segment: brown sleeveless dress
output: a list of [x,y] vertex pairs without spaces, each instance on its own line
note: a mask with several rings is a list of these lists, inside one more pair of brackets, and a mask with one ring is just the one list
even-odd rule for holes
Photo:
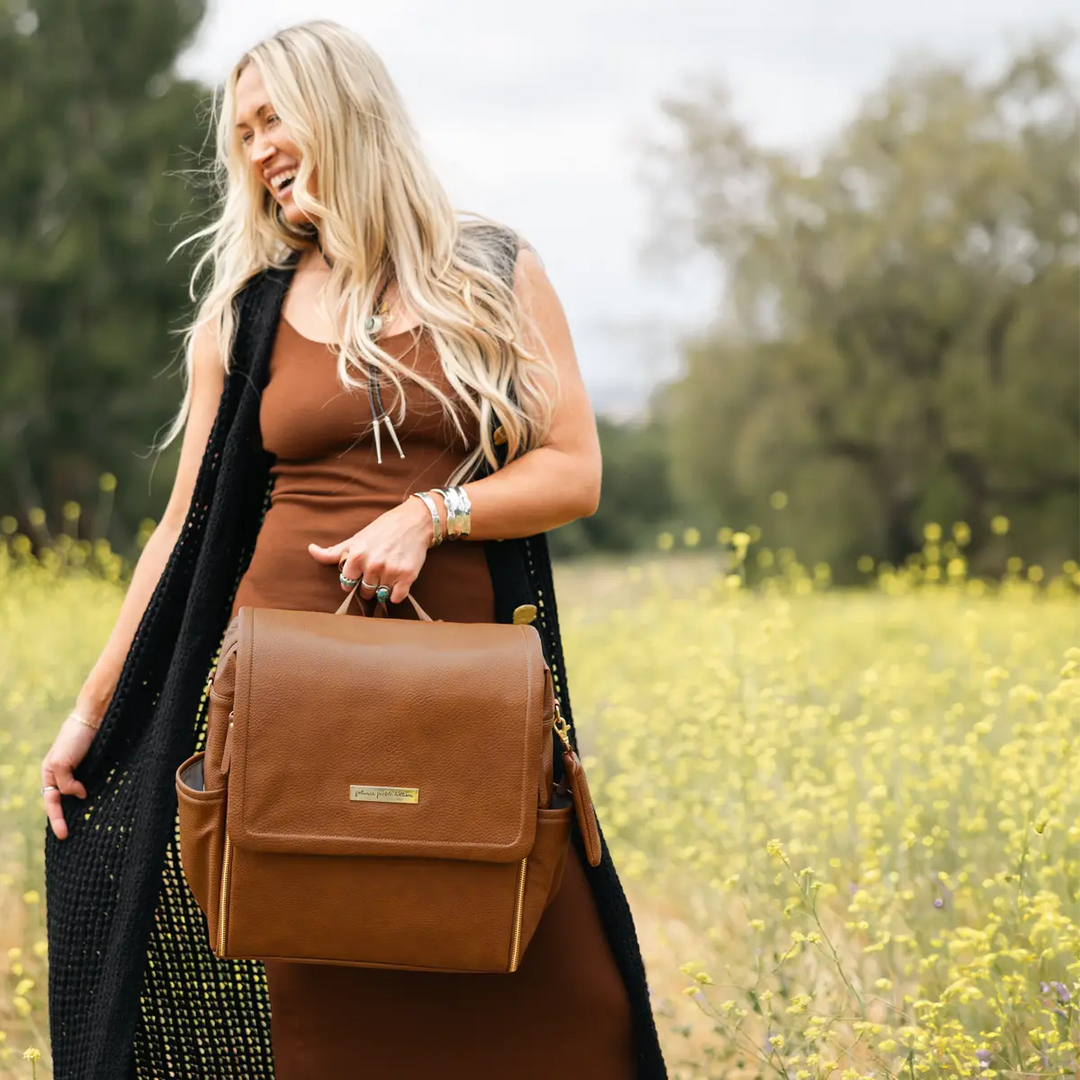
[[[277,1080],[303,1080],[374,1075],[393,1080],[475,1077],[484,1080],[549,1080],[554,1074],[600,1080],[631,1080],[635,1075],[632,1025],[628,998],[603,931],[581,863],[572,846],[559,893],[548,907],[516,973],[483,975],[434,973],[275,961],[265,961],[271,1007],[271,1030]],[[271,500],[250,563],[239,584],[231,614],[244,605],[334,612],[344,597],[336,565],[319,564],[306,549],[310,541],[326,547],[344,540],[416,491],[443,485],[465,454],[464,443],[438,401],[410,380],[405,380],[407,417],[397,431],[405,455],[402,459],[383,428],[381,465],[376,459],[367,391],[348,392],[336,379],[336,355],[324,344],[307,339],[282,317],[260,406],[262,444],[276,456]],[[481,542],[458,539],[431,549],[410,593],[432,618],[453,621],[495,621],[493,588]],[[452,395],[430,339],[412,330],[380,338],[381,345]],[[408,600],[388,606],[391,617],[417,618]],[[383,383],[382,400],[392,417],[397,404],[394,388]],[[479,439],[475,419],[463,411],[463,423],[473,445]]]

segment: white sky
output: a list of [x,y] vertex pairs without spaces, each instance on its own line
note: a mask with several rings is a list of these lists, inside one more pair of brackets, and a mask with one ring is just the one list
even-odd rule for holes
[[369,4],[346,0],[213,0],[198,39],[179,64],[182,74],[217,84],[246,47],[279,28],[312,18],[331,18],[358,31],[378,50],[396,81],[454,205],[492,215],[521,230],[537,249],[566,309],[581,367],[596,411],[620,416],[640,406],[653,383],[678,371],[677,335],[709,320],[719,284],[710,264],[700,260],[678,267],[649,265],[640,256],[649,231],[647,194],[640,180],[636,138],[658,129],[660,97],[680,94],[692,78],[717,77],[731,88],[736,112],[760,141],[791,147],[811,145],[845,121],[899,59],[916,52],[996,64],[1012,43],[1076,22],[1076,6],[1066,0],[905,0],[757,0],[751,4],[698,0],[554,0],[525,4],[507,0],[398,0]]

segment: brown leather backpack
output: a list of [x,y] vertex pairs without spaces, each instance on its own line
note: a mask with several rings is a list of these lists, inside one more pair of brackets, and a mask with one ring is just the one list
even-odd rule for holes
[[[418,620],[389,618],[385,603],[376,604],[375,617],[344,617],[355,587],[334,613],[242,606],[228,627],[210,680],[206,748],[183,762],[176,771],[182,868],[206,919],[212,948],[219,958],[258,958],[458,972],[514,972],[544,912],[559,888],[570,842],[571,816],[576,813],[590,864],[600,860],[599,835],[584,773],[566,735],[538,631],[531,625],[433,621],[410,595]],[[562,736],[564,780],[553,786],[553,728]]]

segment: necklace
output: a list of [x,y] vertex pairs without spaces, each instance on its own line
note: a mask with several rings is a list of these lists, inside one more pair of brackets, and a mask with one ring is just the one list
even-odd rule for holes
[[[367,368],[369,401],[373,418],[373,432],[376,448],[377,462],[382,465],[380,425],[384,423],[401,459],[405,456],[390,418],[383,405],[380,388],[372,365],[368,363]],[[376,335],[381,331],[384,325],[393,319],[393,315],[389,315],[384,296],[393,275],[389,273],[381,288],[375,304],[375,313],[365,319],[365,330]],[[323,249],[320,241],[316,241],[319,251],[328,267],[332,268],[333,264]]]

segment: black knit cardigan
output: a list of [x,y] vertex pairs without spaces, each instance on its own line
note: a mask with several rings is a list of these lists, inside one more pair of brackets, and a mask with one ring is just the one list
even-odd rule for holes
[[[205,745],[205,682],[219,649],[239,581],[249,562],[269,500],[271,454],[262,448],[258,409],[283,300],[295,267],[292,263],[255,274],[233,301],[238,323],[232,362],[181,533],[142,617],[102,724],[76,774],[87,790],[87,798],[61,797],[70,836],[61,842],[46,824],[45,857],[51,1046],[56,1080],[163,1080],[168,1077],[243,1080],[274,1077],[269,1000],[261,961],[216,959],[210,950],[206,922],[183,877],[179,857],[174,775],[179,763]],[[539,608],[536,621],[563,713],[573,725],[546,536],[541,535],[483,542],[493,582],[497,621],[510,623],[515,606],[530,602]],[[599,867],[584,865],[599,913],[631,1001],[640,1080],[666,1078],[633,920],[605,842]],[[558,1029],[559,1002],[551,1002],[552,1063],[566,1060]],[[509,279],[518,244],[515,239],[502,268]]]

